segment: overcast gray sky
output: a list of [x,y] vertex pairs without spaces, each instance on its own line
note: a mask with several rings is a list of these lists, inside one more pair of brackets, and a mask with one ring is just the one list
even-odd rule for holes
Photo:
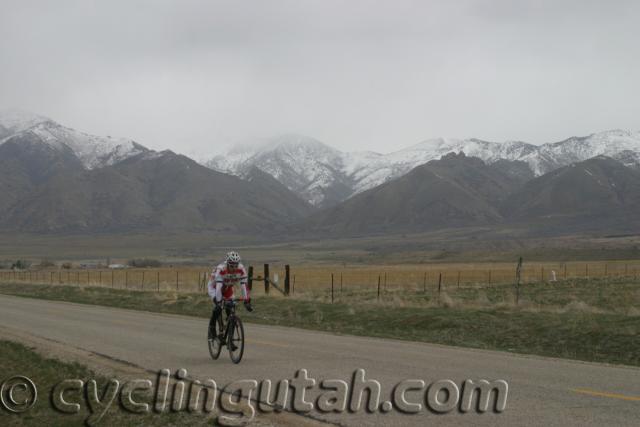
[[52,1],[2,0],[0,18],[0,107],[16,107],[44,114],[72,127],[94,133],[131,137],[155,149],[170,148],[187,154],[216,152],[233,141],[288,132],[308,134],[344,150],[370,149],[386,153],[433,137],[475,137],[497,141],[515,139],[541,143],[613,128],[640,129],[640,1],[554,1],[478,0],[434,1],[374,0],[146,1]]

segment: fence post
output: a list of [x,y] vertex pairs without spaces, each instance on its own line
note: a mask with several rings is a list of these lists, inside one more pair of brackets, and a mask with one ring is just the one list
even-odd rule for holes
[[519,256],[518,264],[516,270],[516,305],[519,305],[519,294],[521,278],[521,274],[522,268],[523,258]]
[[331,273],[331,301],[332,305],[334,301],[334,275],[335,274]]
[[381,278],[379,274],[378,278],[377,293],[377,299],[379,302],[380,298],[380,290]]
[[253,277],[253,273],[254,271],[253,266],[249,266],[248,271],[248,288],[250,292],[252,289]]
[[442,274],[440,271],[439,275],[438,284],[438,303],[440,300],[441,287],[442,281]]
[[285,293],[287,296],[290,294],[290,267],[289,265],[285,265],[285,279],[284,283]]
[[264,264],[264,280],[265,294],[269,294],[269,264]]

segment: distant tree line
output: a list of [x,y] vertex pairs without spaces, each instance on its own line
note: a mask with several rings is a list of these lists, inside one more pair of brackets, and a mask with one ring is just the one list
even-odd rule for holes
[[141,258],[139,259],[132,259],[128,261],[128,265],[131,267],[139,268],[158,267],[162,266],[162,264],[159,260],[146,258]]

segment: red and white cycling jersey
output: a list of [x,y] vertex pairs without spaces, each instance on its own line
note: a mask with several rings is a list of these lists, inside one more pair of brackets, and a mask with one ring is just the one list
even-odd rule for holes
[[248,277],[246,269],[241,263],[234,269],[229,269],[226,263],[221,263],[213,270],[208,283],[208,293],[211,298],[218,302],[219,302],[223,299],[231,299],[234,295],[234,288],[237,284],[241,286],[243,298],[246,300],[250,299],[247,287]]

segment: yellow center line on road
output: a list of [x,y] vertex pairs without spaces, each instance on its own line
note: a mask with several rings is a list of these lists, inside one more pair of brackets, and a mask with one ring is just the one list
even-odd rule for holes
[[617,399],[629,401],[640,401],[640,397],[635,396],[631,396],[620,394],[615,393],[601,392],[593,390],[587,389],[569,389],[576,393],[588,395],[592,396],[612,398]]

